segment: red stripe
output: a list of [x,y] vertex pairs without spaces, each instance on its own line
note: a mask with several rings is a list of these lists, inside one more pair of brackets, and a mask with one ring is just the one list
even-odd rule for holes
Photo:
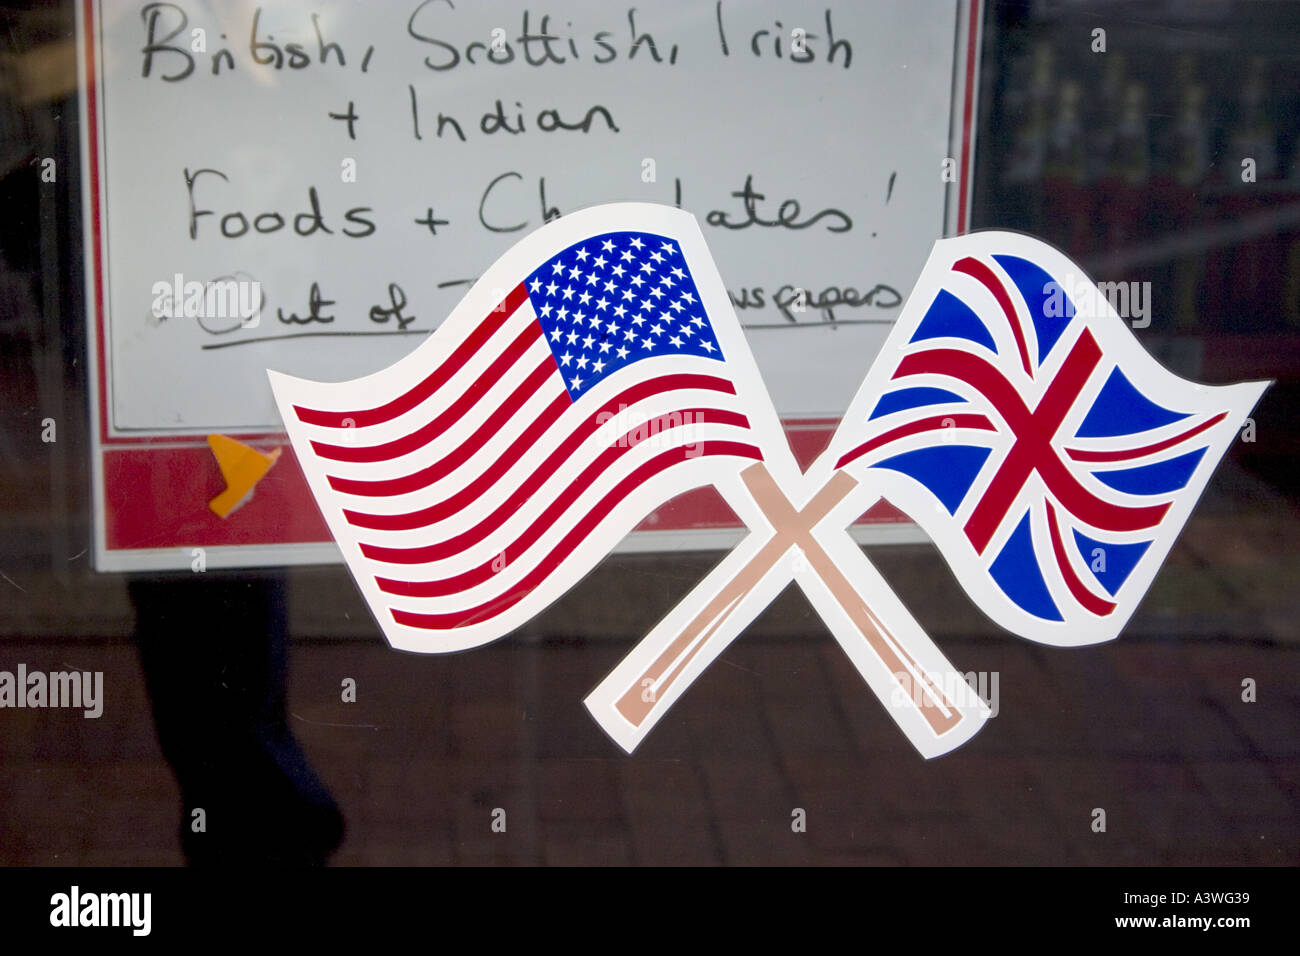
[[943,428],[965,428],[983,430],[996,430],[988,418],[977,414],[957,414],[955,415],[933,416],[900,426],[871,439],[845,454],[836,464],[836,468],[840,468],[870,452],[895,440],[925,431]]
[[1215,425],[1226,418],[1228,413],[1224,412],[1174,437],[1149,445],[1137,448],[1102,451],[1092,451],[1072,449],[1065,449],[1070,457],[1079,461],[1102,462],[1120,461],[1134,459],[1158,452],[1177,445]]
[[[540,488],[547,478],[540,471],[533,474],[485,519],[462,533],[433,544],[407,548],[385,547],[362,543],[361,551],[368,558],[393,564],[418,564],[450,557],[464,552],[501,526],[521,508]],[[641,430],[641,426],[627,432],[604,450],[556,497],[533,523],[510,547],[516,553],[521,553],[554,524],[582,493],[623,456],[649,437],[638,439],[630,437]],[[738,413],[714,409],[687,409],[695,421],[748,428],[748,419]],[[653,422],[671,424],[671,415],[662,415]]]
[[[414,473],[391,479],[367,480],[329,477],[330,484],[337,491],[361,497],[388,497],[413,492],[429,486],[448,473],[443,464],[445,459]],[[641,383],[625,391],[608,403],[602,411],[612,410],[617,402],[627,401],[630,395],[633,401],[679,388],[698,388],[734,394],[734,386],[727,380],[712,376],[688,374],[664,376]],[[543,418],[553,413],[553,407],[543,411]]]
[[998,277],[987,265],[972,257],[965,257],[954,264],[953,270],[973,277],[987,288],[994,296],[1000,306],[1013,334],[1025,372],[1032,377],[1032,373],[1025,339],[1009,295]]
[[[505,322],[527,298],[527,289],[521,284],[509,293],[506,298],[485,317],[456,349],[450,357],[414,388],[384,404],[374,408],[349,412],[321,411],[294,405],[294,410],[300,420],[306,424],[334,427],[365,427],[389,421],[412,409],[440,389]],[[350,419],[350,426],[343,424]]]
[[[321,458],[347,462],[374,462],[385,461],[413,452],[435,440],[460,420],[510,369],[541,335],[541,328],[534,324],[523,331],[492,364],[464,393],[432,420],[402,437],[376,445],[350,446],[311,441],[311,447]],[[535,394],[546,378],[559,372],[553,356],[548,352],[536,369],[502,403],[497,413],[508,408],[512,414]]]
[[1055,509],[1048,502],[1047,512],[1050,535],[1056,559],[1067,586],[1078,603],[1089,611],[1098,616],[1105,616],[1114,611],[1116,604],[1105,600],[1092,593],[1076,575],[1066,553],[1059,531]]
[[[533,590],[585,540],[614,507],[636,488],[671,466],[687,459],[687,448],[677,448],[668,450],[645,462],[627,476],[564,536],[553,551],[519,582],[497,598],[466,610],[440,614],[423,614],[396,609],[391,612],[396,623],[424,629],[444,630],[476,623],[498,615],[518,603]],[[445,582],[402,582],[376,578],[378,585],[387,593],[422,596],[417,590],[426,585],[449,585],[447,591],[438,593],[456,593],[491,577],[491,561],[478,568]],[[703,442],[701,456],[728,456],[762,460],[760,450],[751,445],[725,441]]]

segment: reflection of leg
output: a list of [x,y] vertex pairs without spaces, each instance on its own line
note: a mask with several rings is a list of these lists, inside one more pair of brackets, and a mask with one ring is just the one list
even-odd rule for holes
[[[282,579],[277,574],[254,577],[207,572],[201,575],[130,581],[130,593],[137,612],[137,638],[161,748],[173,769],[182,792],[181,842],[190,863],[245,862],[320,863],[340,843],[343,822],[335,803],[310,766],[286,724],[285,687],[288,642]],[[203,809],[206,832],[193,832],[194,810]]]

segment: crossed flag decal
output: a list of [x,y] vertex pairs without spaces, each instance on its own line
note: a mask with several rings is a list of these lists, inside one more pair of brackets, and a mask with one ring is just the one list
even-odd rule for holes
[[846,530],[857,517],[885,497],[925,529],[972,600],[996,622],[1021,637],[1064,647],[1116,638],[1158,571],[1206,483],[1267,383],[1206,387],[1177,378],[1151,359],[1097,289],[1068,258],[1038,240],[1015,233],[985,232],[940,241],[825,452],[804,472],[796,463],[722,282],[693,216],[670,207],[617,203],[570,214],[524,238],[491,267],[439,328],[396,365],[351,382],[317,383],[268,372],[295,454],[354,578],[392,647],[430,653],[464,650],[506,636],[564,594],[652,510],[692,487],[715,486],[749,533],[586,698],[585,705],[609,736],[630,753],[691,683],[793,579],[896,723],[925,758],[947,753],[976,734],[991,711],[911,616]]

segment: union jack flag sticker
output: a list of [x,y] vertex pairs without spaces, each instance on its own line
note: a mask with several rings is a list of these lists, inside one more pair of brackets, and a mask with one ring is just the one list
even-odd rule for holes
[[1047,244],[1016,232],[982,232],[939,242],[819,466],[843,470],[914,518],[933,540],[972,600],[998,624],[1023,637],[1059,647],[1108,641],[1119,634],[1153,580],[1214,470],[1268,383],[1255,382],[1213,387],[1186,381],[1165,369],[1147,353],[1104,295],[1077,264]]

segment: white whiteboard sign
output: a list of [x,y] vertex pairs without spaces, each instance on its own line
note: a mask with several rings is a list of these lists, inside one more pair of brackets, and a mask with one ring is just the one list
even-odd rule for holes
[[[970,161],[972,13],[964,2],[672,2],[643,6],[559,0],[544,7],[442,0],[130,3],[83,0],[84,151],[92,188],[87,190],[88,252],[96,378],[97,457],[124,442],[199,444],[209,432],[261,437],[282,431],[264,369],[327,382],[370,374],[408,353],[505,249],[548,219],[596,203],[629,200],[677,204],[697,215],[782,416],[797,420],[838,418],[862,379],[936,237],[963,229]],[[186,300],[186,284],[232,280],[230,302]],[[111,469],[99,467],[96,510],[112,507]],[[117,548],[100,531],[101,566],[131,566],[132,560],[102,560]],[[216,537],[214,547],[267,541]],[[176,565],[155,555],[134,565]],[[138,534],[140,554],[160,549]]]

